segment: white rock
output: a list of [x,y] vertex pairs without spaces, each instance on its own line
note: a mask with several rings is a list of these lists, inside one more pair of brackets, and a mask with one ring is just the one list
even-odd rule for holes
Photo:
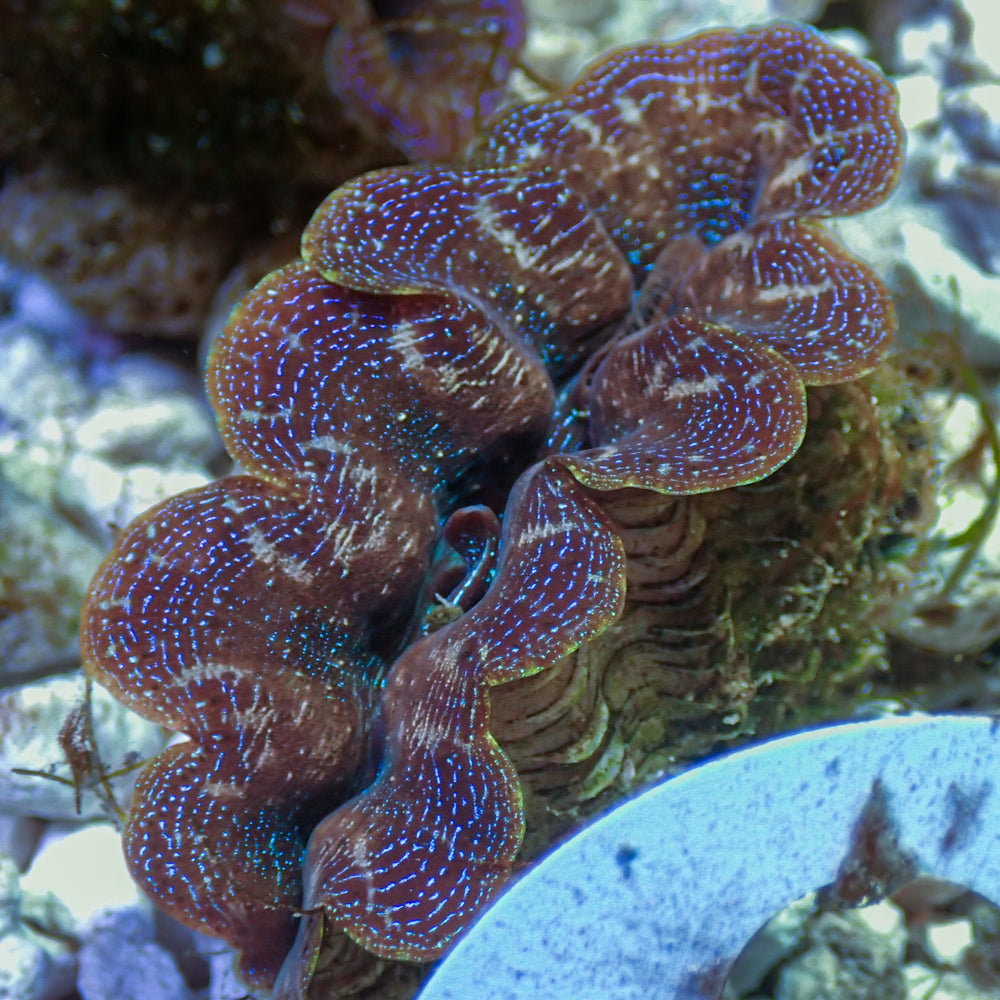
[[930,74],[923,73],[904,76],[895,80],[900,100],[900,117],[905,128],[909,131],[936,120],[940,112],[940,99],[941,89],[938,81]]
[[106,402],[100,401],[96,411],[82,420],[75,428],[75,442],[82,450],[123,464],[138,462],[176,462],[180,456],[189,456],[189,465],[193,459],[209,459],[218,453],[218,441],[211,424],[211,419],[204,404],[188,395],[175,394],[143,401],[129,398],[119,399],[121,393],[114,393]]
[[525,61],[546,78],[567,83],[587,64],[611,49],[652,39],[671,42],[703,30],[722,27],[743,28],[778,19],[815,20],[825,7],[827,0],[641,0],[527,0],[528,28]]
[[18,934],[9,934],[0,938],[0,1000],[39,1000],[48,989],[49,959],[43,949],[37,944]]
[[56,409],[64,413],[85,405],[87,397],[86,390],[73,368],[54,353],[44,337],[32,328],[5,321],[2,327],[2,364],[0,368],[0,411],[10,419],[18,418],[27,423],[35,423]]
[[0,322],[0,542],[0,608],[0,682],[10,685],[22,679],[72,669],[79,662],[78,617],[88,584],[119,527],[165,496],[208,481],[225,468],[221,443],[198,379],[151,355],[120,359],[90,356],[84,342],[82,321],[71,332],[59,331],[62,340],[44,326],[9,317]]
[[658,2],[636,3],[631,0],[619,0],[617,14],[611,16],[602,28],[605,38],[613,38],[616,45],[651,38],[660,38],[667,41],[678,39],[698,31],[721,27],[742,28],[754,26],[778,18],[813,19],[826,6],[826,0],[662,0]]
[[0,856],[0,1000],[60,1000],[72,990],[76,975],[76,958],[67,940],[72,933],[66,911],[60,906],[40,906],[20,884],[17,868],[9,857]]
[[904,969],[907,985],[907,1000],[1000,1000],[1000,991],[989,989],[973,983],[963,974],[935,969],[920,964],[910,964]]
[[841,964],[838,956],[828,948],[821,947],[812,949],[783,968],[774,994],[775,1000],[799,1000],[803,997],[808,997],[812,1000],[837,1000],[841,997],[842,983],[840,977]]
[[0,565],[0,604],[6,611],[0,618],[0,687],[17,684],[29,678],[76,668],[79,658],[78,622],[85,586],[101,560],[102,547],[60,517],[55,517],[45,501],[39,501],[32,493],[39,489],[51,495],[51,484],[37,464],[15,483],[4,474],[12,463],[0,463]]
[[942,12],[935,16],[915,23],[904,23],[896,38],[895,61],[908,69],[939,69],[952,49],[954,28],[950,19]]
[[11,302],[10,324],[17,324],[29,318],[31,323],[60,338],[69,339],[76,337],[87,322],[46,280],[12,266],[0,259],[0,289]]
[[88,940],[104,937],[132,945],[143,945],[153,941],[156,931],[155,915],[151,904],[143,898],[98,908],[87,918],[82,934]]
[[[0,692],[0,809],[9,814],[39,816],[52,819],[76,819],[108,816],[110,807],[96,778],[81,790],[80,813],[76,808],[76,794],[70,769],[58,741],[60,729],[70,712],[79,704],[83,690],[81,679],[74,675],[53,677]],[[140,718],[96,685],[92,688],[91,713],[95,740],[106,774],[132,768],[108,780],[119,806],[126,808],[139,770],[133,766],[159,752],[166,742],[161,728]],[[39,772],[43,775],[14,773],[15,769]]]
[[945,337],[955,335],[971,363],[989,368],[1000,368],[1000,312],[996,304],[1000,299],[1000,276],[984,272],[946,238],[949,222],[940,207],[923,206],[901,199],[861,216],[836,220],[831,227],[850,251],[873,266],[886,282],[896,301],[901,337],[912,346],[933,344]]
[[[567,85],[585,66],[598,56],[598,44],[593,34],[585,29],[576,26],[536,21],[530,27],[524,53],[525,62],[542,78]],[[521,80],[515,75],[511,82],[516,86],[522,85],[518,98],[527,101],[541,99],[544,95],[538,92],[535,84]]]
[[[980,542],[975,558],[954,585],[950,579],[966,557],[967,546],[948,545],[948,540],[961,537],[981,517],[989,502],[987,480],[974,476],[962,475],[941,481],[938,491],[939,514],[931,535],[941,543],[929,547],[926,567],[909,582],[906,589],[881,624],[889,631],[921,647],[954,656],[979,652],[1000,636],[1000,522],[995,520]],[[937,425],[941,465],[944,470],[959,462],[984,431],[979,407],[970,397],[941,392],[927,396],[931,418]],[[949,589],[943,601],[940,597],[946,585]],[[992,679],[984,676],[984,687]]]
[[20,920],[20,902],[21,894],[19,873],[17,867],[9,857],[0,856],[0,937],[7,934],[16,929]]
[[816,894],[810,894],[787,907],[769,921],[750,941],[735,964],[730,974],[729,985],[737,996],[743,996],[759,986],[763,979],[778,965],[792,954],[802,940],[807,922],[814,909]]
[[78,989],[83,1000],[189,1000],[191,993],[170,951],[154,941],[155,925],[151,907],[144,903],[97,911],[88,923],[79,957]]
[[904,1000],[905,989],[901,966],[906,944],[906,934],[902,920],[895,921],[895,933],[884,934],[884,926],[873,928],[869,922],[873,917],[877,926],[886,924],[886,914],[880,913],[862,917],[857,910],[843,913],[823,913],[814,920],[809,935],[810,944],[804,952],[787,963],[779,974],[774,1000],[801,1000],[804,996],[816,1000],[841,1000],[845,997],[879,997],[883,1000]]
[[[898,265],[904,281],[910,278],[915,287],[912,310],[901,302],[901,311],[912,321],[907,333],[914,333],[915,318],[913,314],[919,310],[925,317],[925,332],[948,331],[954,328],[973,360],[989,363],[1000,358],[1000,318],[996,306],[1000,292],[1000,278],[982,272],[953,247],[948,245],[940,232],[915,222],[906,222],[900,228],[904,246]],[[953,322],[953,328],[947,325],[950,318]]]
[[178,493],[204,484],[207,480],[203,472],[187,469],[169,469],[141,462],[122,467],[86,452],[75,455],[64,464],[56,488],[56,494],[61,510],[71,516],[91,534],[111,538],[112,533],[152,506]]
[[195,940],[197,949],[207,960],[210,971],[210,981],[209,1000],[232,1000],[245,992],[245,987],[235,972],[236,954],[225,942],[205,935],[197,934]]
[[21,881],[23,891],[42,896],[50,894],[58,899],[68,908],[79,933],[83,933],[95,919],[105,911],[135,908],[148,913],[152,907],[130,877],[123,857],[120,834],[108,824],[94,824],[66,830],[56,825],[44,837],[30,868]]
[[995,75],[1000,75],[1000,49],[996,43],[1000,35],[1000,8],[995,0],[961,0],[972,24],[972,33],[971,46],[977,58]]
[[943,110],[947,121],[970,150],[974,154],[1000,159],[1000,83],[987,83],[969,86],[950,88],[945,94]]
[[0,814],[0,854],[10,857],[20,870],[26,869],[37,847],[43,828],[43,822],[37,818],[5,814]]
[[579,25],[591,23],[607,17],[615,5],[615,0],[575,0],[571,4],[564,0],[528,0],[526,6],[530,18],[541,18],[571,25]]
[[155,943],[138,944],[124,944],[113,935],[101,935],[84,944],[80,951],[77,987],[83,1000],[191,1000],[192,995],[171,954]]
[[960,964],[966,951],[973,943],[974,937],[971,923],[967,920],[960,919],[928,925],[925,934],[925,944],[930,955],[941,965],[956,966]]
[[888,900],[884,900],[879,903],[859,908],[852,913],[853,919],[860,925],[866,927],[875,935],[884,937],[897,942],[900,946],[904,945],[907,932],[905,922],[905,915],[895,904]]

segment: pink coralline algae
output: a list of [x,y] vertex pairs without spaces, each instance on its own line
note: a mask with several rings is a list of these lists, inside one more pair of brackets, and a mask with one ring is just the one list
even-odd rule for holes
[[83,615],[83,644],[89,673],[143,715],[188,736],[152,762],[143,775],[124,839],[131,870],[152,898],[181,920],[233,944],[246,982],[282,997],[306,996],[322,980],[330,996],[368,988],[388,960],[422,963],[437,958],[508,880],[526,829],[518,770],[490,732],[491,689],[537,674],[613,625],[625,604],[626,548],[609,504],[624,491],[687,496],[758,481],[790,460],[806,431],[806,388],[856,379],[883,360],[894,332],[894,309],[878,277],[842,250],[817,219],[869,209],[888,197],[899,175],[904,145],[892,84],[809,29],[781,24],[741,33],[717,30],[670,45],[644,45],[607,56],[560,98],[518,108],[499,118],[459,164],[378,170],[340,187],[321,205],[303,235],[302,259],[267,276],[236,309],[211,358],[208,386],[228,448],[244,472],[171,499],[128,526],[93,583]]

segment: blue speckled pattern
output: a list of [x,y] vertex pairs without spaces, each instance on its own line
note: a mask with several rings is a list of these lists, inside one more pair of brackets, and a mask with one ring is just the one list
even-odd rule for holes
[[804,26],[778,24],[745,32],[708,31],[672,45],[641,45],[613,53],[587,70],[564,97],[512,110],[485,134],[473,159],[480,163],[555,172],[592,206],[622,250],[640,267],[650,267],[665,242],[692,231],[708,246],[756,221],[853,214],[881,203],[897,183],[904,151],[904,134],[897,115],[895,87],[875,70]]
[[[324,956],[347,946],[346,975],[366,976],[364,958],[428,961],[441,954],[509,878],[523,833],[521,789],[512,763],[490,734],[489,687],[539,672],[613,624],[624,603],[625,559],[620,535],[602,506],[602,493],[632,488],[681,496],[758,481],[794,455],[806,426],[805,386],[853,379],[879,364],[894,332],[894,310],[878,278],[842,250],[813,217],[863,210],[887,197],[898,175],[903,140],[890,83],[810,30],[780,24],[743,34],[711,32],[671,46],[640,46],[606,58],[563,97],[507,113],[461,165],[383,170],[351,182],[325,200],[303,236],[303,258],[267,276],[237,307],[211,358],[208,383],[224,439],[245,473],[171,499],[127,527],[93,583],[83,612],[82,645],[89,673],[142,714],[188,736],[145,771],[124,839],[131,868],[152,897],[177,917],[236,946],[246,981],[285,1000],[306,995]],[[449,532],[466,573],[445,572],[436,553]],[[425,604],[435,599],[453,617],[435,632],[425,625]],[[498,547],[493,513],[460,506],[483,498],[504,516]]]

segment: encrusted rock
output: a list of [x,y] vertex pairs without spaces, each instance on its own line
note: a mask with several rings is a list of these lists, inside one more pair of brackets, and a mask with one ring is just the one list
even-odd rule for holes
[[89,704],[89,716],[97,755],[93,773],[80,777],[86,784],[75,783],[59,739],[68,716],[81,706],[85,691],[79,677],[66,674],[11,688],[0,693],[0,810],[8,814],[70,819],[96,817],[113,813],[115,803],[124,808],[128,803],[137,772],[137,765],[163,748],[164,735],[158,727],[144,721],[99,689],[93,689]]
[[995,6],[988,0],[965,0],[953,3],[929,3],[924,0],[883,0],[871,6],[870,23],[875,52],[898,77],[902,112],[909,139],[907,164],[900,189],[893,201],[861,220],[845,220],[837,225],[844,237],[885,276],[899,308],[901,332],[913,342],[955,333],[973,363],[1000,368],[1000,319],[994,304],[1000,297],[1000,92],[995,40],[990,34],[990,25],[995,26]]
[[815,1000],[843,1000],[846,996],[856,1000],[906,1000],[905,982],[900,966],[906,941],[901,919],[896,920],[894,932],[886,934],[884,928],[872,928],[866,920],[863,911],[819,914],[809,929],[804,952],[781,969],[774,1000],[799,1000],[802,996]]
[[171,954],[153,939],[153,925],[147,911],[127,909],[108,913],[94,923],[85,936],[80,952],[77,988],[83,1000],[191,1000],[192,994]]
[[0,854],[0,1000],[59,1000],[71,992],[76,972],[76,960],[69,942],[64,936],[66,929],[65,913],[57,908],[41,908],[21,886],[16,864],[9,858]]
[[[218,467],[221,446],[196,380],[173,365],[149,355],[116,356],[112,346],[98,342],[83,347],[86,325],[35,293],[33,301],[24,301],[11,281],[8,302],[14,313],[0,321],[0,492],[0,648],[0,684],[10,684],[75,667],[78,661],[77,614],[88,582],[118,528],[138,512],[175,491],[204,483]],[[25,309],[58,329],[45,329],[21,313]]]
[[[931,394],[940,430],[938,437],[942,475],[939,485],[940,511],[924,569],[914,579],[883,621],[892,633],[923,649],[945,656],[961,657],[981,652],[1000,637],[1000,526],[990,514],[996,459],[982,444],[991,431],[983,409],[990,405],[988,397],[977,403],[970,395],[941,392]],[[933,698],[928,705],[939,710],[946,706]],[[990,677],[983,677],[982,684],[989,684]],[[972,700],[981,704],[981,694]]]
[[237,236],[206,210],[196,213],[189,205],[157,205],[125,183],[86,184],[47,167],[12,177],[0,190],[0,253],[49,279],[63,291],[72,303],[108,329],[122,333],[194,334],[198,331],[212,295],[230,261]]
[[695,32],[722,26],[747,27],[778,19],[814,21],[826,7],[827,0],[646,0],[639,4],[631,0],[581,0],[568,4],[562,0],[526,0],[529,16],[529,29],[525,55],[526,63],[547,77],[565,82],[571,79],[588,63],[609,49],[642,40],[657,39],[670,42]]

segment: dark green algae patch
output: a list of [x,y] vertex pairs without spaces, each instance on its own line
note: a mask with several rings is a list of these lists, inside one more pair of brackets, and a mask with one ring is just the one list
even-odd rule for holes
[[329,28],[295,16],[291,5],[253,0],[101,0],[0,0],[3,29],[0,43],[0,155],[8,168],[29,169],[44,161],[72,166],[84,182],[137,184],[154,192],[206,202],[282,209],[304,189],[322,192],[365,167],[403,159],[386,141],[363,133],[345,119],[342,108],[328,91],[321,56]]

